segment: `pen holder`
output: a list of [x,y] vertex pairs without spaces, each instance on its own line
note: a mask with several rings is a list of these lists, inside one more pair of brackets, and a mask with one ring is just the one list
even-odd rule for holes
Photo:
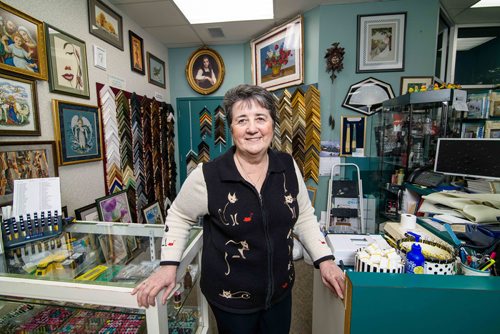
[[484,271],[476,269],[475,269],[460,262],[460,271],[462,275],[473,276],[490,276],[490,269],[488,269]]

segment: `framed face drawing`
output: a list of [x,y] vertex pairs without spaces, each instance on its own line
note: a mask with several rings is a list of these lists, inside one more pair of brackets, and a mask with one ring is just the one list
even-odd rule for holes
[[70,102],[57,100],[53,100],[53,108],[56,137],[58,149],[59,164],[66,165],[93,161],[102,160],[102,150],[100,114],[99,108],[92,106]]
[[31,79],[24,79],[0,73],[0,135],[40,136],[40,127],[38,105],[37,100],[36,81]]
[[404,71],[404,65],[405,38],[406,18],[406,12],[401,13],[396,13],[373,15],[358,15],[357,57],[356,73],[367,72],[398,71]]
[[89,32],[112,45],[123,51],[124,50],[123,41],[122,17],[101,1],[99,0],[88,0],[89,16]]
[[89,82],[86,47],[85,42],[61,31],[54,27],[46,24],[46,35],[48,46],[47,50],[49,67],[49,83],[50,91],[58,93],[86,98],[90,98]]
[[0,1],[0,16],[3,20],[2,29],[2,40],[0,47],[3,51],[4,55],[0,59],[0,69],[12,72],[37,79],[47,80],[47,70],[45,46],[45,39],[43,26],[43,22],[36,19]]
[[204,47],[195,51],[190,57],[186,66],[186,77],[189,84],[192,89],[201,94],[206,95],[213,93],[220,87],[224,79],[225,71],[224,63],[220,55],[214,50]]
[[129,40],[130,54],[131,70],[140,74],[145,75],[144,54],[144,46],[143,39],[129,29]]

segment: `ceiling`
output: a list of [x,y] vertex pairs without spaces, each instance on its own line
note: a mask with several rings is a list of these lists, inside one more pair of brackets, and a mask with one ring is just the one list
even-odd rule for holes
[[[368,2],[378,2],[383,0],[274,0],[275,19],[269,20],[201,24],[191,25],[180,11],[172,0],[108,0],[141,27],[168,47],[186,47],[204,45],[238,44],[246,42],[301,13],[305,12],[323,4],[334,4]],[[500,7],[472,9],[468,8],[478,0],[440,0],[450,18],[457,24],[469,24],[500,23]],[[214,27],[216,33],[222,31],[223,36],[212,36],[210,32]]]

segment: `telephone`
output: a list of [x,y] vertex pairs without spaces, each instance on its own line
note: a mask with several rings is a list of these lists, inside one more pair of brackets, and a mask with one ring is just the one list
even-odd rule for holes
[[429,167],[421,167],[423,168],[418,168],[414,170],[411,174],[408,179],[409,182],[412,183],[428,187],[432,187],[434,188],[438,186],[445,181],[445,175],[428,170]]

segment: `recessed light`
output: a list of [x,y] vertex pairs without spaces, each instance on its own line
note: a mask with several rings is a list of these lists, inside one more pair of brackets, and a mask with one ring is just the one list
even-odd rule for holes
[[177,6],[191,24],[196,24],[239,21],[260,20],[273,19],[274,15],[273,10],[273,0],[250,0],[252,1],[232,0],[173,0]]
[[500,0],[480,0],[480,1],[474,4],[471,8],[490,7],[500,7]]

